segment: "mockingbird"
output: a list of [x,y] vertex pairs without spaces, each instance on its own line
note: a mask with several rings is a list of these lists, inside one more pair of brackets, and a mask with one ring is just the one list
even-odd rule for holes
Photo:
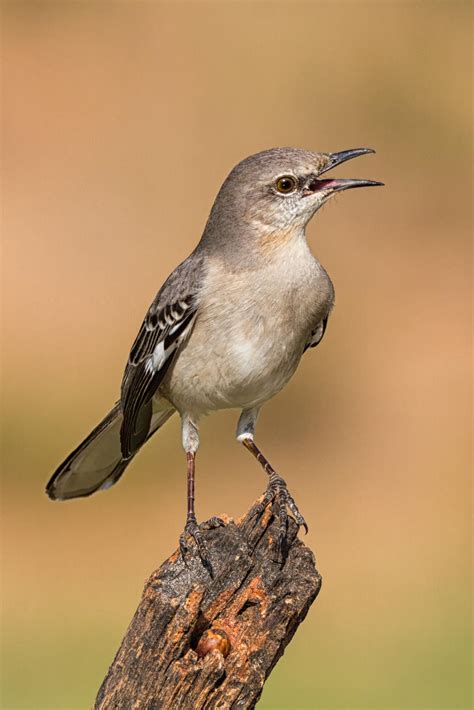
[[[270,477],[262,505],[277,499],[281,548],[286,530],[288,509],[299,526],[307,527],[282,477],[278,475],[253,441],[259,408],[283,388],[295,371],[304,352],[321,342],[334,301],[334,289],[328,274],[309,250],[304,229],[317,210],[337,193],[350,188],[383,185],[376,181],[320,177],[337,165],[374,150],[363,148],[333,153],[315,153],[295,148],[274,148],[246,158],[231,171],[217,195],[201,239],[192,253],[173,271],[152,302],[131,350],[124,374],[119,401],[91,433],[60,465],[46,487],[50,498],[60,500],[86,496],[114,485],[140,448],[177,410],[182,421],[182,442],[187,458],[187,520],[179,542],[184,556],[188,533],[195,540],[203,563],[211,569],[206,546],[195,516],[194,503],[195,456],[199,445],[199,418],[214,410],[238,407],[241,411],[236,437],[256,458]],[[219,519],[212,518],[210,524],[219,524]]]

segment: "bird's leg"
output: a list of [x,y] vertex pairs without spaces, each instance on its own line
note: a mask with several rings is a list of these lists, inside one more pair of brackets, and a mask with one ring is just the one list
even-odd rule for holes
[[212,577],[212,568],[207,547],[196,519],[194,504],[195,498],[195,452],[186,452],[187,462],[187,516],[184,530],[180,537],[179,541],[181,554],[184,561],[188,547],[186,541],[186,536],[189,535],[193,538],[197,546],[198,552],[203,564],[208,570]]
[[[186,452],[187,464],[187,514],[185,527],[179,541],[181,554],[184,561],[187,549],[186,536],[189,535],[193,538],[197,546],[198,552],[202,562],[212,577],[213,572],[206,543],[203,537],[195,515],[195,464],[196,452],[199,445],[199,438],[196,424],[187,417],[183,417],[182,427],[183,433],[183,444]],[[200,526],[209,529],[224,524],[220,518],[215,517]]]
[[288,490],[286,482],[273,468],[254,442],[253,438],[258,410],[244,410],[241,415],[237,431],[237,439],[251,452],[267,473],[269,477],[269,482],[262,501],[259,506],[262,511],[271,501],[276,500],[278,504],[279,528],[279,548],[281,549],[286,536],[288,515],[286,510],[289,509],[297,524],[304,527],[306,532],[308,532],[308,527],[295,502]]

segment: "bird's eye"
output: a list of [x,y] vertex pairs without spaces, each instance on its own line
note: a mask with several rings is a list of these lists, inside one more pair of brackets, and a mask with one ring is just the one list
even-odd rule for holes
[[297,180],[292,176],[283,176],[278,178],[275,184],[276,189],[279,193],[284,194],[289,194],[295,190],[297,186]]

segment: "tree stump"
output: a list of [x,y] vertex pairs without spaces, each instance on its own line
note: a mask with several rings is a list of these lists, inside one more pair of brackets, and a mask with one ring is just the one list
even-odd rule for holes
[[290,519],[283,554],[277,554],[278,524],[275,503],[262,510],[257,504],[237,523],[224,516],[225,526],[213,529],[201,529],[209,550],[214,572],[213,579],[201,563],[193,544],[188,551],[185,562],[177,550],[146,582],[142,598],[114,660],[100,688],[94,710],[159,710],[242,709],[253,708],[261,695],[264,684],[321,588],[321,577],[316,569],[313,553],[297,538],[298,529],[294,521]]

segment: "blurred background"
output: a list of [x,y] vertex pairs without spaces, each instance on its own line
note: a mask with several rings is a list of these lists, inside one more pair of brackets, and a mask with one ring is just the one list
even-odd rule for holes
[[[88,499],[53,505],[42,492],[51,472],[115,402],[127,354],[145,311],[165,277],[195,246],[218,188],[233,165],[248,154],[280,144],[332,151],[362,146],[376,147],[378,153],[341,166],[336,175],[384,180],[384,189],[352,191],[331,202],[309,226],[309,243],[334,280],[337,304],[322,345],[307,354],[291,384],[262,412],[258,442],[288,483],[311,528],[307,539],[324,579],[321,594],[267,683],[259,707],[263,709],[344,708],[470,708],[470,399],[469,395],[470,211],[470,3],[457,2],[287,2],[4,2],[3,118],[4,142],[3,280],[2,631],[2,708],[89,708],[138,602],[145,578],[175,549],[185,516],[185,463],[175,419],[142,452],[116,488]],[[197,511],[201,520],[222,512],[239,517],[267,485],[263,471],[233,439],[237,412],[224,412],[203,423],[197,482]]]

